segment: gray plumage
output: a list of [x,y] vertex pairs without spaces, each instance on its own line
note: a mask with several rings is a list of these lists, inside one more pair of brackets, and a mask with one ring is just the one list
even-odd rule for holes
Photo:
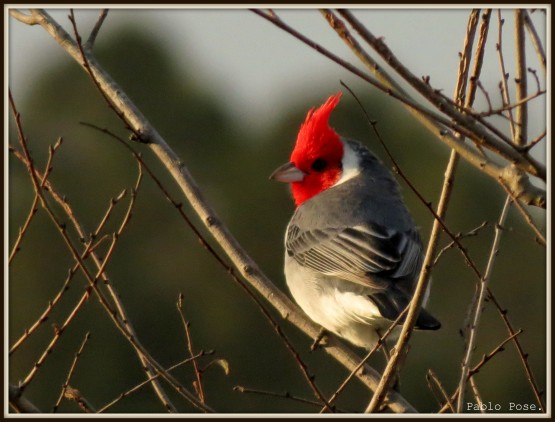
[[[369,348],[377,341],[378,331],[387,329],[409,303],[421,268],[423,256],[423,246],[413,220],[403,202],[397,183],[389,171],[372,152],[357,142],[349,140],[342,140],[346,150],[350,149],[358,161],[358,173],[307,200],[297,208],[287,228],[285,247],[286,255],[285,271],[288,285],[295,299],[314,320],[357,345]],[[418,329],[437,329],[441,324],[423,308],[416,323]]]

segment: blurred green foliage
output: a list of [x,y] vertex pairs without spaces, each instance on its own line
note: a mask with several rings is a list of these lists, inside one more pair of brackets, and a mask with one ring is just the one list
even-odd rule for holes
[[[294,360],[253,302],[206,251],[153,182],[145,174],[132,217],[106,269],[111,281],[119,292],[142,342],[161,364],[168,366],[187,356],[185,336],[176,308],[179,291],[184,293],[184,305],[196,350],[215,350],[215,355],[201,359],[201,368],[215,358],[227,359],[231,368],[228,376],[215,365],[203,373],[207,402],[220,412],[310,412],[318,409],[290,400],[234,392],[235,385],[311,398],[312,393]],[[219,98],[210,97],[187,70],[176,66],[156,38],[128,26],[97,47],[98,59],[187,165],[207,198],[244,247],[281,289],[286,289],[282,273],[284,229],[294,208],[286,188],[267,179],[272,170],[287,159],[306,111],[341,88],[335,79],[319,92],[299,92],[284,115],[276,113],[273,126],[260,136],[231,119]],[[96,227],[112,198],[126,188],[129,194],[117,206],[105,232],[115,231],[123,216],[137,175],[137,162],[117,141],[79,124],[83,121],[107,128],[125,138],[129,135],[77,64],[69,61],[47,67],[28,98],[14,94],[36,165],[41,169],[46,162],[48,146],[61,136],[65,142],[55,156],[51,182],[62,192],[89,233]],[[92,334],[71,383],[97,408],[145,379],[136,355],[95,300],[91,298],[70,326],[25,394],[46,413],[53,407],[74,355],[87,330]],[[477,281],[456,249],[449,249],[434,268],[430,310],[444,322],[440,332],[415,333],[401,380],[401,393],[421,412],[437,411],[437,402],[426,385],[425,374],[429,367],[438,375],[447,391],[452,392],[458,380],[464,341],[460,334]],[[490,285],[516,328],[525,329],[520,338],[541,389],[546,386],[546,250],[534,242],[533,234],[512,208]],[[39,210],[9,270],[9,341],[10,345],[37,319],[62,284],[73,261],[63,241],[43,210]],[[393,100],[345,77],[361,98],[405,173],[428,200],[436,203],[449,153]],[[447,220],[452,232],[467,232],[487,220],[490,224],[476,236],[463,241],[480,269],[484,269],[493,236],[493,225],[501,210],[505,193],[490,179],[461,162]],[[476,376],[483,399],[506,406],[508,402],[529,403],[535,402],[514,346],[510,344]],[[14,383],[24,378],[53,335],[53,325],[60,325],[83,292],[86,281],[79,273],[52,316],[9,360],[9,382]],[[348,373],[322,351],[308,352],[310,340],[272,311],[309,367],[321,389],[330,396]],[[24,166],[11,155],[9,163],[9,246],[13,244],[35,195]],[[355,101],[347,94],[330,120],[341,135],[360,139],[388,161]],[[474,363],[508,336],[497,310],[486,302]],[[111,409],[115,412],[164,412],[148,386]],[[338,401],[338,408],[360,412],[369,400],[369,393],[355,380]],[[431,228],[432,215],[405,186],[405,197],[426,241]],[[172,179],[144,145],[133,144],[176,199],[183,200]],[[175,375],[192,390],[193,369],[189,366],[178,369]],[[173,392],[169,392],[181,412],[195,411]],[[76,404],[64,402],[60,412],[79,412]],[[14,125],[10,121],[10,144],[18,145]],[[383,368],[383,356],[374,357],[372,365]],[[201,227],[193,211],[185,204],[186,213]],[[545,227],[544,216],[540,213],[539,225]],[[450,240],[444,234],[442,246]],[[212,245],[216,243],[203,231]]]

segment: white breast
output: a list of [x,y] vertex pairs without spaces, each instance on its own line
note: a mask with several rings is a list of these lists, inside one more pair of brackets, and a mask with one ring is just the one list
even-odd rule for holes
[[363,286],[317,273],[303,267],[286,254],[285,261],[285,272],[287,284],[293,297],[306,314],[313,320],[328,330],[346,339],[355,345],[369,349],[375,345],[379,337],[378,330],[383,334],[392,322],[383,318],[375,304],[367,297],[371,290]]

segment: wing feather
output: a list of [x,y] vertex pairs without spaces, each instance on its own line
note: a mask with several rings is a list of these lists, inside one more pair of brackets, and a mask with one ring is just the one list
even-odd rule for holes
[[286,247],[288,255],[301,264],[317,272],[332,276],[336,276],[356,283],[376,287],[386,287],[379,279],[399,279],[414,275],[420,268],[422,257],[422,245],[415,229],[400,231],[385,228],[376,224],[365,224],[352,227],[303,230],[293,223],[288,229]]

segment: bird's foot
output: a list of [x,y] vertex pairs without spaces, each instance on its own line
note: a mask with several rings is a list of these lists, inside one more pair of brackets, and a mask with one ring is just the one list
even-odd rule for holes
[[311,344],[310,349],[311,351],[315,351],[317,349],[321,346],[325,346],[327,342],[328,331],[323,328],[322,328],[313,343]]

